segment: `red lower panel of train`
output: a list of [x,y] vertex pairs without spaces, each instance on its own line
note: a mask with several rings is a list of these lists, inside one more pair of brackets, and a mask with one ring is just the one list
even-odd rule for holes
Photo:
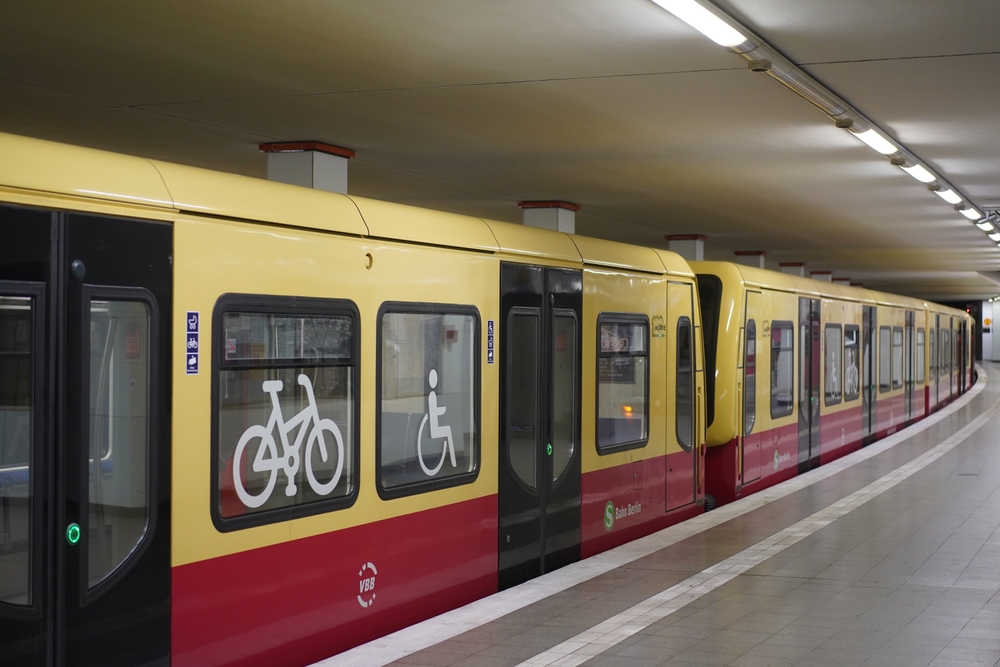
[[271,667],[308,664],[493,593],[497,586],[497,497],[493,495],[419,513],[172,568],[172,665],[230,665]]
[[642,460],[624,465],[586,473],[582,476],[581,543],[581,558],[586,558],[654,532],[702,513],[704,508],[697,504],[694,476],[697,451],[676,453],[668,456]]

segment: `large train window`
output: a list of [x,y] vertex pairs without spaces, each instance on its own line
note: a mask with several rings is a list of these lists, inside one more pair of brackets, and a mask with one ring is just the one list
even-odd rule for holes
[[794,361],[794,325],[790,322],[773,322],[771,329],[771,365],[770,369],[771,417],[776,418],[791,415],[794,408],[794,382],[795,374]]
[[903,339],[903,329],[900,327],[893,327],[892,332],[892,388],[897,389],[903,387],[903,372],[904,368],[903,363],[904,348]]
[[941,350],[939,357],[938,375],[946,375],[949,373],[951,360],[950,355],[951,350],[950,337],[950,330],[946,328],[942,328],[940,334],[940,339],[939,343]]
[[825,402],[827,406],[841,403],[843,389],[842,385],[843,351],[842,330],[840,324],[827,324],[825,332],[824,378]]
[[285,520],[349,506],[357,496],[359,395],[358,372],[360,351],[358,311],[352,302],[342,300],[224,294],[216,304],[213,315],[212,358],[213,370],[212,513],[215,526],[222,531]]
[[879,358],[879,389],[880,393],[888,392],[891,388],[891,362],[892,358],[891,335],[891,329],[887,326],[882,326],[879,330],[879,344],[878,348]]
[[844,365],[843,390],[845,403],[856,400],[860,397],[861,382],[860,353],[860,331],[858,325],[845,325],[844,332]]
[[677,328],[676,404],[676,431],[678,442],[685,451],[690,451],[692,446],[694,421],[693,416],[694,407],[693,402],[694,385],[692,331],[691,323],[689,317],[679,317]]
[[472,482],[478,474],[480,457],[479,398],[479,312],[474,307],[436,304],[388,303],[381,307],[378,319],[377,413],[376,417],[377,489],[382,498],[393,498]]
[[752,432],[755,421],[756,395],[756,327],[754,319],[749,319],[746,326],[746,339],[744,373],[744,435],[748,435]]
[[925,380],[925,373],[924,369],[925,359],[925,334],[923,326],[916,329],[916,375],[915,380],[917,384],[923,384]]
[[648,440],[649,364],[648,342],[649,334],[648,319],[643,315],[602,313],[598,318],[597,419],[598,451],[644,445]]

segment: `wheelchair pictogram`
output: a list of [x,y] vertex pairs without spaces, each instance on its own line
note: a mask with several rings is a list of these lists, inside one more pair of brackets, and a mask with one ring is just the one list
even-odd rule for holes
[[[450,458],[451,467],[457,467],[456,457],[451,426],[447,425],[441,425],[439,420],[447,410],[446,406],[439,406],[437,392],[438,375],[435,369],[431,369],[428,377],[430,389],[427,400],[428,404],[428,411],[422,419],[418,433],[417,444],[418,461],[424,473],[428,476],[435,476],[443,467],[446,457]],[[424,427],[429,422],[430,426],[428,439],[443,440],[440,459],[435,467],[431,468],[424,462],[423,445]]]

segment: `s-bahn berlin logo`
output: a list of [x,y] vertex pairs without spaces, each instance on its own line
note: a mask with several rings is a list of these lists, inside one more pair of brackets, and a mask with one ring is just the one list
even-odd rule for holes
[[615,509],[613,501],[608,501],[605,507],[604,516],[604,526],[607,531],[610,531],[613,527],[615,519]]

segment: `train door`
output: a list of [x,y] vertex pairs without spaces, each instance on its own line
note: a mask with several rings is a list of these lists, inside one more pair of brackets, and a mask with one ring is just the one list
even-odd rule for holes
[[862,445],[870,444],[874,439],[876,431],[876,419],[877,415],[876,402],[874,361],[876,357],[874,346],[875,339],[873,333],[877,327],[877,308],[872,306],[863,306],[862,359]]
[[757,378],[757,317],[762,311],[762,294],[758,292],[748,291],[746,295],[746,303],[744,329],[743,423],[742,483],[752,482],[760,478],[761,448],[761,435],[759,431],[755,432],[755,425]]
[[169,660],[170,515],[169,507],[171,251],[173,230],[168,224],[0,207],[0,392],[0,663],[27,666],[166,665]]
[[499,588],[507,588],[579,559],[581,491],[580,414],[580,388],[582,272],[516,264],[501,265],[500,380],[501,384],[499,494]]
[[799,297],[799,336],[800,340],[798,398],[799,415],[798,428],[798,461],[800,474],[819,464],[820,444],[820,404],[819,400],[820,382],[820,300]]
[[912,419],[914,415],[914,379],[915,371],[914,367],[915,359],[914,331],[915,315],[915,311],[907,310],[905,316],[904,369],[905,418],[907,422]]
[[[673,325],[673,345],[668,345],[668,358],[674,362],[673,372],[668,374],[668,397],[672,397],[674,416],[673,439],[684,455],[669,457],[666,475],[666,496],[665,509],[669,511],[695,502],[697,482],[696,474],[697,434],[695,359],[694,299],[693,284],[668,282],[668,316]],[[666,440],[672,440],[669,434]],[[667,328],[670,336],[671,327]]]

